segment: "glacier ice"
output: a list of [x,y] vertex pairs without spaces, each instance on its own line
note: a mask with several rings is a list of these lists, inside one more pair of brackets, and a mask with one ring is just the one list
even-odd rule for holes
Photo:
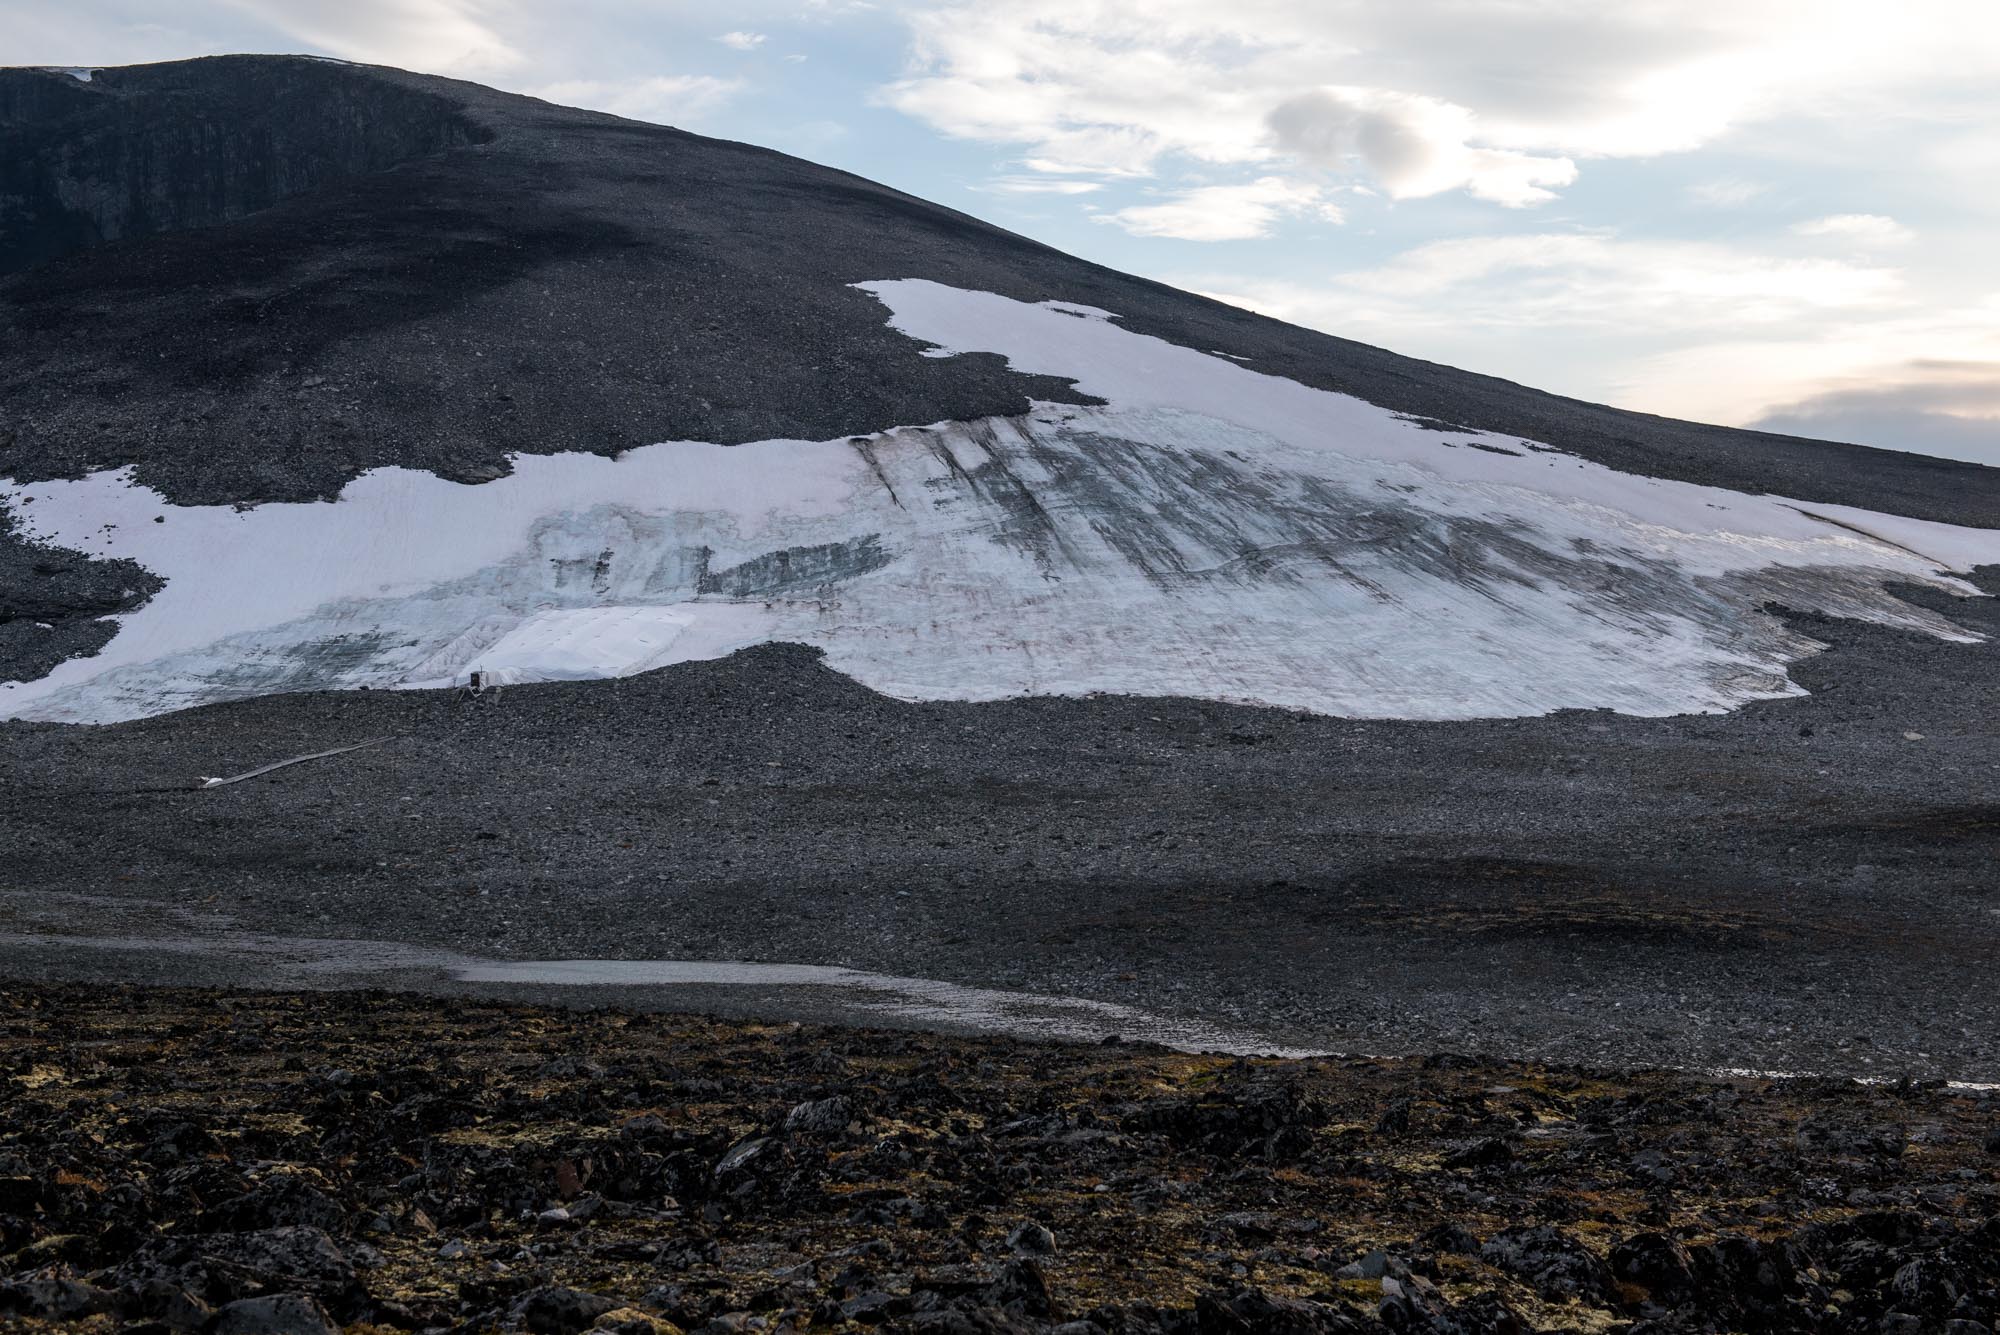
[[1759,608],[1770,601],[1964,639],[1947,619],[1889,593],[1897,580],[1974,593],[1947,572],[2000,561],[2000,533],[1625,474],[1529,441],[1408,421],[1386,410],[1123,329],[1113,313],[903,280],[865,284],[927,356],[999,352],[1018,370],[1071,377],[1104,407],[1041,404],[1022,417],[917,425],[838,441],[666,442],[619,455],[518,455],[511,476],[472,486],[394,467],[361,475],[332,503],[175,507],[119,470],[64,482],[0,483],[0,493],[35,535],[98,555],[131,557],[167,580],[97,657],[67,661],[46,679],[0,686],[0,716],[102,723],[254,694],[315,688],[445,686],[479,669],[504,682],[620,675],[780,639],[824,647],[831,666],[901,699],[989,699],[1031,693],[1129,692],[1252,702],[1355,716],[1433,719],[1537,714],[1564,707],[1607,707],[1643,715],[1712,710],[1797,692],[1786,666],[1816,646]]

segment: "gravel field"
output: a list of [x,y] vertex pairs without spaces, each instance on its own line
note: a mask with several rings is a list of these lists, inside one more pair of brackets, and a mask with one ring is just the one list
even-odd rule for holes
[[[0,723],[0,845],[10,849],[0,915],[13,977],[281,982],[266,956],[185,948],[254,933],[509,959],[703,959],[815,964],[1114,1002],[1263,1035],[1271,1044],[1389,1055],[1448,1049],[1613,1064],[2000,1080],[2000,891],[2000,646],[1947,644],[1856,623],[1800,619],[1833,648],[1798,669],[1813,695],[1719,715],[1644,719],[1594,712],[1476,723],[1365,722],[1171,700],[1040,698],[982,704],[905,704],[865,691],[798,647],[772,646],[617,681],[514,688],[477,700],[449,692],[305,694],[220,705],[109,727]],[[810,992],[657,988],[616,992],[625,1004],[828,1017]],[[323,976],[327,985],[381,980],[466,989],[388,950],[374,968]],[[205,792],[194,781],[379,736],[383,743]],[[1977,599],[1952,608],[1967,626],[2000,633],[2000,605]],[[184,944],[104,950],[91,940],[136,936]],[[602,989],[528,989],[544,999],[608,997]]]

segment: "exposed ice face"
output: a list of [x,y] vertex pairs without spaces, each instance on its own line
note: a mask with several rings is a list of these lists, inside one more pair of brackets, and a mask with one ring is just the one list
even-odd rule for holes
[[866,285],[932,356],[996,351],[1021,370],[1075,377],[1105,408],[1041,406],[1025,417],[912,427],[836,442],[663,443],[610,459],[587,455],[519,456],[513,476],[473,487],[395,468],[357,478],[333,504],[176,508],[117,474],[0,489],[33,531],[69,547],[133,558],[168,580],[98,657],[67,662],[47,679],[0,688],[0,714],[96,723],[288,689],[446,685],[477,669],[503,681],[619,675],[780,639],[823,646],[832,666],[903,699],[987,699],[1027,693],[1134,692],[1262,703],[1366,717],[1461,718],[1604,706],[1644,715],[1718,709],[1796,691],[1785,665],[1815,647],[1757,609],[1766,600],[1954,636],[1955,627],[1883,590],[1893,580],[1973,591],[1940,572],[2000,560],[2000,534],[1626,475],[1523,440],[1423,428],[1377,407],[1128,332],[1107,312],[1063,304],[1033,305],[915,280]]

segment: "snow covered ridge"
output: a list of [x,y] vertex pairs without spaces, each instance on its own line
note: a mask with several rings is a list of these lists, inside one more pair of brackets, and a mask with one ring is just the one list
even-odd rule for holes
[[1948,620],[1889,595],[1892,580],[1975,593],[1945,572],[2000,561],[2000,533],[1633,476],[1522,440],[1420,426],[1380,408],[1124,330],[1110,313],[902,280],[864,284],[930,356],[999,352],[1018,370],[1071,377],[1107,407],[1038,406],[1028,417],[918,426],[832,442],[662,443],[609,459],[588,455],[518,456],[512,476],[477,486],[392,467],[359,477],[332,503],[177,508],[115,471],[63,483],[0,484],[0,495],[38,536],[95,554],[131,557],[168,581],[96,657],[68,661],[46,679],[0,687],[0,715],[102,723],[243,696],[320,688],[448,686],[477,668],[499,682],[622,675],[780,639],[823,646],[832,666],[901,699],[989,699],[1029,693],[1129,692],[1254,702],[1355,716],[1449,719],[1604,706],[1641,715],[1723,710],[1756,698],[1798,694],[1785,668],[1817,646],[1757,609],[1768,601],[1966,639]]

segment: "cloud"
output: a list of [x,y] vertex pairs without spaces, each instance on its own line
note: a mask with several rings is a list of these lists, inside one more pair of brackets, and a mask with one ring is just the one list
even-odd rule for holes
[[1043,141],[1042,147],[1049,156],[1030,156],[1022,163],[1033,171],[1051,174],[1089,174],[1133,178],[1150,175],[1157,148],[1142,135],[1108,131],[1081,131],[1054,135]]
[[2000,362],[1914,360],[1880,370],[1865,378],[1854,376],[1798,402],[1769,410],[1759,420],[1887,412],[1947,415],[1966,421],[1982,422],[1988,434],[2000,431]]
[[7,34],[6,64],[72,67],[137,63],[167,58],[186,58],[238,49],[234,33],[245,20],[233,13],[222,16],[230,22],[212,27],[200,20],[217,17],[211,14],[174,15],[177,21],[192,20],[185,29],[160,23],[132,24],[106,21],[106,16],[74,5],[52,5],[43,0],[0,0],[0,31]]
[[1203,241],[1221,241],[1251,239],[1268,235],[1281,217],[1308,216],[1329,222],[1340,223],[1343,215],[1338,207],[1325,201],[1321,187],[1270,176],[1242,185],[1210,186],[1184,191],[1164,203],[1130,207],[1097,216],[1096,221],[1113,223],[1136,235]]
[[679,75],[616,81],[582,79],[562,81],[524,90],[530,95],[563,105],[596,110],[631,119],[671,125],[691,123],[718,109],[744,87],[741,80],[699,75]]
[[883,91],[885,102],[952,137],[1025,146],[1035,165],[1095,172],[1150,173],[1163,153],[1182,153],[1213,164],[1258,161],[1270,155],[1258,146],[1262,108],[1247,103],[1225,111],[1228,96],[1199,50],[1201,36],[1176,35],[1172,18],[1155,28],[1142,8],[1120,3],[1068,6],[1048,0],[994,0],[990,4],[917,7],[906,14],[912,37],[912,71]]
[[1850,383],[1765,412],[1751,423],[1761,429],[1825,439],[1835,439],[2000,466],[2000,362],[1917,362],[1885,369],[1869,383]]
[[1012,175],[994,178],[976,189],[988,193],[1023,195],[1047,194],[1062,195],[1078,195],[1096,192],[1103,188],[1100,182],[1063,177]]
[[751,51],[765,43],[767,36],[760,32],[738,30],[724,33],[714,39],[721,44],[739,51]]
[[490,76],[526,64],[526,56],[484,15],[487,7],[470,0],[227,0],[230,7],[316,49],[351,60],[429,71]]
[[1903,245],[1913,240],[1916,233],[1889,216],[1857,213],[1833,215],[1797,223],[1791,229],[1794,234],[1806,237],[1822,237],[1848,241],[1865,248],[1877,248]]
[[1570,159],[1474,146],[1474,117],[1468,109],[1436,98],[1360,88],[1323,87],[1286,99],[1271,110],[1265,119],[1279,150],[1310,164],[1338,170],[1360,162],[1393,199],[1420,198],[1463,187],[1478,198],[1517,207],[1554,198],[1551,188],[1572,184],[1578,172]]
[[1932,293],[1914,289],[1904,269],[1853,256],[1800,255],[1781,238],[1754,245],[1622,234],[1603,229],[1452,238],[1410,247],[1375,265],[1312,276],[1296,269],[1284,278],[1183,271],[1170,279],[1225,301],[1327,332],[1591,400],[1692,420],[1739,423],[1837,387],[1889,382],[1877,368],[1961,348],[1961,358],[2000,361],[2000,296],[1980,304],[1932,307]]
[[1707,331],[1783,321],[1816,312],[1882,305],[1900,295],[1902,280],[1898,270],[1825,258],[1776,255],[1703,242],[1624,238],[1607,231],[1457,238],[1428,243],[1400,253],[1381,266],[1337,274],[1304,304],[1322,319],[1338,311],[1367,312],[1371,323],[1414,328],[1440,323],[1493,329],[1637,327]]
[[1696,183],[1687,187],[1685,193],[1690,201],[1702,207],[1721,209],[1738,208],[1769,192],[1770,186],[1763,182],[1747,180],[1739,177],[1725,177]]
[[1739,0],[1705,7],[1651,0],[1612,5],[1576,0],[1427,4],[1390,0],[914,0],[904,11],[913,42],[908,70],[884,90],[884,101],[949,136],[1017,147],[1040,167],[1150,175],[1194,163],[1241,167],[1259,177],[1306,162],[1376,181],[1393,197],[1414,198],[1459,188],[1512,207],[1548,199],[1597,159],[1649,157],[1692,150],[1754,125],[1781,121],[1835,123],[1882,117],[1934,125],[1975,145],[1994,120],[1988,91],[2000,70],[2000,10],[1987,0],[1914,0],[1894,19],[1869,0]]

